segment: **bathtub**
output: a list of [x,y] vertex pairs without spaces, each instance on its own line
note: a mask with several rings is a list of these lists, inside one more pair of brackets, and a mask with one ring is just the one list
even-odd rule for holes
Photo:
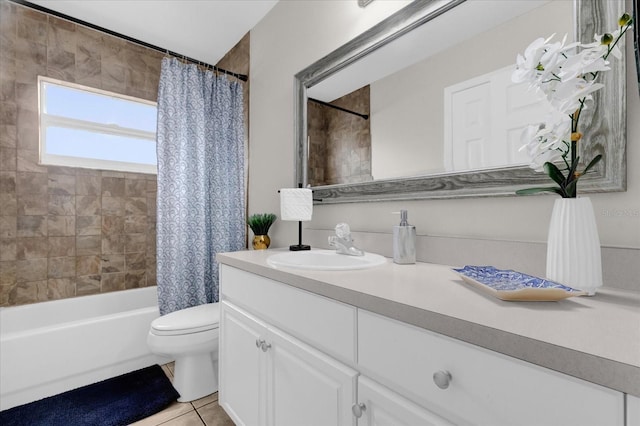
[[170,361],[153,355],[147,347],[146,340],[151,321],[159,316],[156,287],[143,288],[18,306],[0,308],[0,411],[154,364]]

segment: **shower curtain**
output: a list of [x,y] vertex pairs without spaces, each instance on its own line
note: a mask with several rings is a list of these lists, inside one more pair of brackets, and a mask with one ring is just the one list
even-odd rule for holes
[[245,249],[244,129],[243,120],[243,93],[241,84],[209,71],[203,71],[193,64],[184,64],[175,58],[163,58],[158,96],[157,157],[158,162],[157,219],[157,281],[159,305],[161,315],[189,307],[218,301],[218,266],[214,256],[219,252]]

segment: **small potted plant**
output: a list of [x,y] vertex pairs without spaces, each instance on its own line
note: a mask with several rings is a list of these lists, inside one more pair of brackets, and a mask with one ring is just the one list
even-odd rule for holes
[[277,218],[276,214],[270,213],[266,213],[262,214],[253,214],[248,218],[247,222],[254,234],[252,245],[255,250],[260,250],[267,249],[270,244],[270,237],[267,235],[270,228]]

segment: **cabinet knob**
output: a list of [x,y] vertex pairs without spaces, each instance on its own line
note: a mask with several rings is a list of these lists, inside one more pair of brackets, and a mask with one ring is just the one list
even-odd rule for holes
[[267,350],[271,348],[271,344],[267,343],[263,340],[261,345],[260,347],[263,352],[267,352]]
[[441,389],[447,389],[449,386],[452,379],[452,376],[450,372],[445,370],[440,370],[433,374],[433,380],[436,385]]
[[265,341],[261,339],[256,339],[256,342],[255,343],[257,348],[260,348]]
[[353,415],[357,418],[360,418],[363,414],[366,409],[366,405],[363,403],[357,403],[352,405],[352,411]]

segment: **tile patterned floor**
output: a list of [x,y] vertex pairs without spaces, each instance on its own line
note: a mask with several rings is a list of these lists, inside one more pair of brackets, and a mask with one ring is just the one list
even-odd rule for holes
[[[185,403],[175,402],[164,410],[154,415],[132,424],[136,426],[193,426],[233,426],[234,424],[224,411],[218,404],[218,394],[216,393],[192,402]],[[169,378],[173,380],[173,363],[161,366]]]

